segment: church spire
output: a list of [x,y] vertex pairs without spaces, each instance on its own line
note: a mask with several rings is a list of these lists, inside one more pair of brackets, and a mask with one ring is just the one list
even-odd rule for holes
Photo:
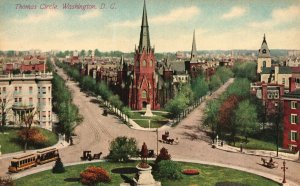
[[265,33],[263,39],[261,46],[260,51],[259,49],[259,54],[258,56],[263,58],[264,57],[268,58],[272,56],[270,56],[270,51],[268,47],[268,44],[267,43]]
[[144,1],[143,13],[142,20],[140,36],[139,46],[138,49],[139,47],[139,52],[142,52],[143,48],[147,51],[150,49],[150,38],[148,22],[147,17],[146,5],[145,0]]
[[195,31],[194,29],[193,36],[192,48],[191,53],[191,61],[195,60],[195,59],[197,56],[196,42],[195,35]]

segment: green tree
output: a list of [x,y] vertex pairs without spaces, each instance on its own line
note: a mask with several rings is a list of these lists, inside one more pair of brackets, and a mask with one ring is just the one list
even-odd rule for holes
[[258,122],[256,109],[255,105],[252,104],[248,101],[250,100],[245,100],[241,102],[240,102],[236,111],[235,112],[235,121],[238,131],[245,137],[246,143],[247,141],[248,136],[258,130],[259,130],[259,126]]
[[223,84],[230,78],[233,77],[233,72],[228,68],[224,67],[220,67],[216,70],[216,74],[220,79]]
[[84,49],[82,49],[80,53],[80,56],[83,57],[84,57],[86,53]]
[[207,105],[204,112],[205,117],[204,124],[205,125],[209,127],[213,133],[212,135],[212,139],[214,139],[219,132],[218,121],[219,120],[218,116],[220,104],[221,104],[220,101],[216,100],[212,100],[207,102]]
[[52,173],[61,173],[65,172],[65,169],[63,164],[61,160],[61,158],[58,158],[55,163],[55,164],[52,169]]
[[207,93],[209,89],[208,84],[205,80],[203,76],[198,76],[195,81],[192,82],[191,86],[194,96],[195,99],[198,99],[207,94]]
[[162,179],[166,179],[175,180],[180,179],[182,178],[181,169],[181,165],[178,163],[171,160],[164,160],[158,163],[158,171],[157,175]]
[[12,50],[7,51],[7,55],[6,53],[7,57],[13,57],[15,54],[16,53]]
[[108,158],[112,160],[112,161],[121,162],[126,162],[132,157],[138,157],[139,151],[138,152],[137,142],[135,138],[128,138],[125,136],[121,137],[118,137],[113,140],[110,144],[109,153]]
[[209,89],[212,91],[214,91],[222,85],[222,83],[219,77],[218,77],[216,74],[212,76],[210,81],[209,84]]
[[100,51],[97,49],[94,50],[94,55],[98,57],[102,56],[101,55]]

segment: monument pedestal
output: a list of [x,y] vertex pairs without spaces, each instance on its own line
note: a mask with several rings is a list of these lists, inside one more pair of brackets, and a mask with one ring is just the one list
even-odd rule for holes
[[147,168],[142,168],[137,165],[136,167],[138,170],[138,177],[137,179],[133,178],[134,182],[134,185],[137,186],[161,186],[161,183],[154,180],[154,179],[151,173],[152,169],[152,167],[150,166]]
[[152,105],[148,104],[146,106],[146,111],[144,115],[145,116],[150,117],[154,116],[151,111],[151,106]]

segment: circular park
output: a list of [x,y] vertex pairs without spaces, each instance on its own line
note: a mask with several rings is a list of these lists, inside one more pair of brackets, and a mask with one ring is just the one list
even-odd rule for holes
[[[175,162],[168,160],[164,160],[158,165],[167,167],[160,167],[160,169],[154,168],[152,173],[155,179],[161,182],[162,185],[167,185],[182,186],[186,185],[201,186],[223,186],[227,185],[242,186],[251,185],[264,186],[281,185],[273,181],[253,174],[232,169],[214,166],[204,165],[193,163]],[[110,180],[109,182],[96,183],[95,185],[113,185],[118,186],[124,182],[131,183],[137,172],[136,165],[140,162],[134,161],[124,163],[102,162],[83,164],[65,167],[65,173],[56,174],[49,170],[21,178],[16,180],[16,185],[30,186],[37,185],[41,185],[46,186],[55,184],[56,185],[82,185],[81,178],[82,172],[93,166],[97,167],[101,167],[108,172]],[[183,174],[182,171],[188,169],[199,170],[199,174],[191,175]],[[155,166],[154,162],[148,164]],[[93,175],[91,172],[91,178]]]

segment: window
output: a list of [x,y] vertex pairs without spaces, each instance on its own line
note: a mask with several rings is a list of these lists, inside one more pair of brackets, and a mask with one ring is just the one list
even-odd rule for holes
[[33,103],[33,98],[29,98],[29,104],[32,105]]
[[285,78],[282,78],[282,84],[285,85]]
[[14,90],[16,93],[18,89],[18,87],[15,87]]
[[17,103],[18,102],[18,98],[15,98],[14,102]]
[[2,89],[3,93],[6,93],[6,87],[3,87]]
[[19,98],[19,102],[21,103],[22,102],[22,98]]
[[290,119],[291,124],[297,124],[298,123],[298,119],[297,114],[291,114]]
[[19,87],[19,92],[23,91],[22,90],[22,87]]
[[263,61],[263,67],[266,67],[266,61]]
[[142,66],[146,67],[147,65],[146,60],[144,60],[142,64]]
[[45,94],[46,94],[46,87],[42,87],[42,93]]
[[267,93],[267,98],[270,99],[279,99],[279,91],[277,90],[268,90]]
[[151,61],[150,59],[149,66],[152,67],[153,63],[152,59]]
[[147,94],[146,90],[143,90],[142,93],[142,98],[147,98]]
[[29,88],[29,93],[31,94],[33,90],[33,87],[31,85]]
[[297,109],[297,101],[291,101],[291,109]]
[[3,102],[6,103],[6,99],[3,99]]
[[49,85],[48,90],[48,92],[51,92],[51,87]]
[[291,131],[290,134],[290,140],[293,141],[297,141],[298,139],[298,135],[297,131]]

